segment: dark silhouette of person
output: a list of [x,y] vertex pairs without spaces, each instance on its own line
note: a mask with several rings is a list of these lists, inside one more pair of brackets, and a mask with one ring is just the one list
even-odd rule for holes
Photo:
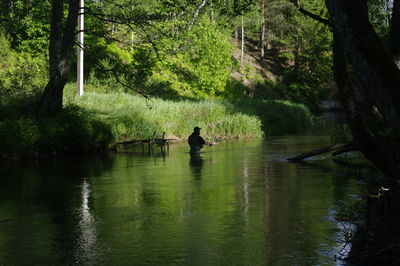
[[200,135],[200,130],[202,129],[196,126],[194,129],[193,133],[189,136],[188,141],[189,146],[190,144],[190,153],[193,154],[200,153],[200,151],[203,147],[203,145],[207,143],[206,142]]

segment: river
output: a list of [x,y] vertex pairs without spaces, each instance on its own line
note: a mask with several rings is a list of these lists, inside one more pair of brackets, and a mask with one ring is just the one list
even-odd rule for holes
[[156,149],[152,155],[136,152],[58,159],[0,167],[0,265],[248,265],[334,265],[342,263],[335,260],[335,256],[342,247],[342,224],[335,221],[335,216],[345,202],[357,201],[360,196],[360,185],[354,177],[354,170],[335,165],[330,159],[320,160],[310,160],[305,163],[290,163],[284,160],[289,156],[328,144],[328,137],[311,136],[269,137],[265,140],[227,142],[205,148],[200,157],[190,158],[186,144],[172,145],[165,157]]

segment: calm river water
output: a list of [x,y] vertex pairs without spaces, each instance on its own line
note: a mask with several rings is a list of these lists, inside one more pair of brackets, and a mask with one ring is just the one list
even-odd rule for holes
[[187,145],[173,145],[165,158],[157,151],[150,156],[140,152],[106,155],[88,158],[63,159],[0,168],[0,265],[241,265],[336,265],[335,254],[341,247],[341,225],[335,221],[335,215],[344,201],[358,199],[360,192],[359,184],[351,176],[353,171],[336,165],[327,160],[321,162],[287,163],[283,158],[327,144],[327,139],[316,136],[298,136],[224,143],[204,148],[205,153],[196,158],[190,158]]

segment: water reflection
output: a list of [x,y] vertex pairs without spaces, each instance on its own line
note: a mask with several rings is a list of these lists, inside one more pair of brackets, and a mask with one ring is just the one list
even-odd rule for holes
[[189,163],[191,167],[191,170],[193,175],[196,180],[201,180],[202,176],[202,170],[204,162],[204,161],[201,154],[191,153],[190,154],[190,159]]
[[78,249],[75,257],[78,264],[84,263],[87,264],[95,264],[98,255],[97,252],[97,235],[95,221],[90,209],[89,202],[91,190],[90,186],[85,177],[82,184],[81,195],[81,204],[80,208],[79,215],[80,220],[78,225],[80,234],[78,241]]
[[249,204],[249,176],[248,161],[248,157],[245,155],[243,159],[243,172],[242,170],[243,181],[242,188],[243,194],[244,212],[244,216],[247,223],[247,215]]
[[34,169],[23,178],[21,173],[0,180],[0,265],[22,265],[28,261],[33,265],[266,265],[334,265],[333,255],[326,250],[334,250],[337,244],[327,239],[336,239],[338,227],[332,212],[340,202],[347,201],[357,193],[357,182],[343,175],[342,167],[332,164],[321,167],[305,164],[290,164],[276,159],[321,145],[320,137],[294,138],[225,143],[215,147],[213,151],[189,157],[186,145],[173,147],[166,158],[155,153],[151,156],[138,154],[114,154],[107,158],[94,160],[78,164],[74,161],[65,162],[65,169],[55,164],[53,172]]

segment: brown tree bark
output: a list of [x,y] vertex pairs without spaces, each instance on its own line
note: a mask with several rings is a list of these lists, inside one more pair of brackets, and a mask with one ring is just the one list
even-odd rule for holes
[[369,21],[366,0],[326,0],[335,39],[334,47],[335,75],[341,96],[344,103],[355,139],[360,144],[363,154],[382,170],[388,176],[400,180],[400,114],[399,110],[400,104],[400,72],[391,57],[386,51],[372,27]]
[[69,0],[68,18],[63,26],[64,0],[53,0],[52,3],[51,26],[49,50],[49,71],[50,77],[45,89],[39,108],[39,112],[46,115],[52,115],[60,111],[62,107],[63,90],[69,76],[71,64],[71,57],[75,41],[75,37],[79,7],[79,0]]

